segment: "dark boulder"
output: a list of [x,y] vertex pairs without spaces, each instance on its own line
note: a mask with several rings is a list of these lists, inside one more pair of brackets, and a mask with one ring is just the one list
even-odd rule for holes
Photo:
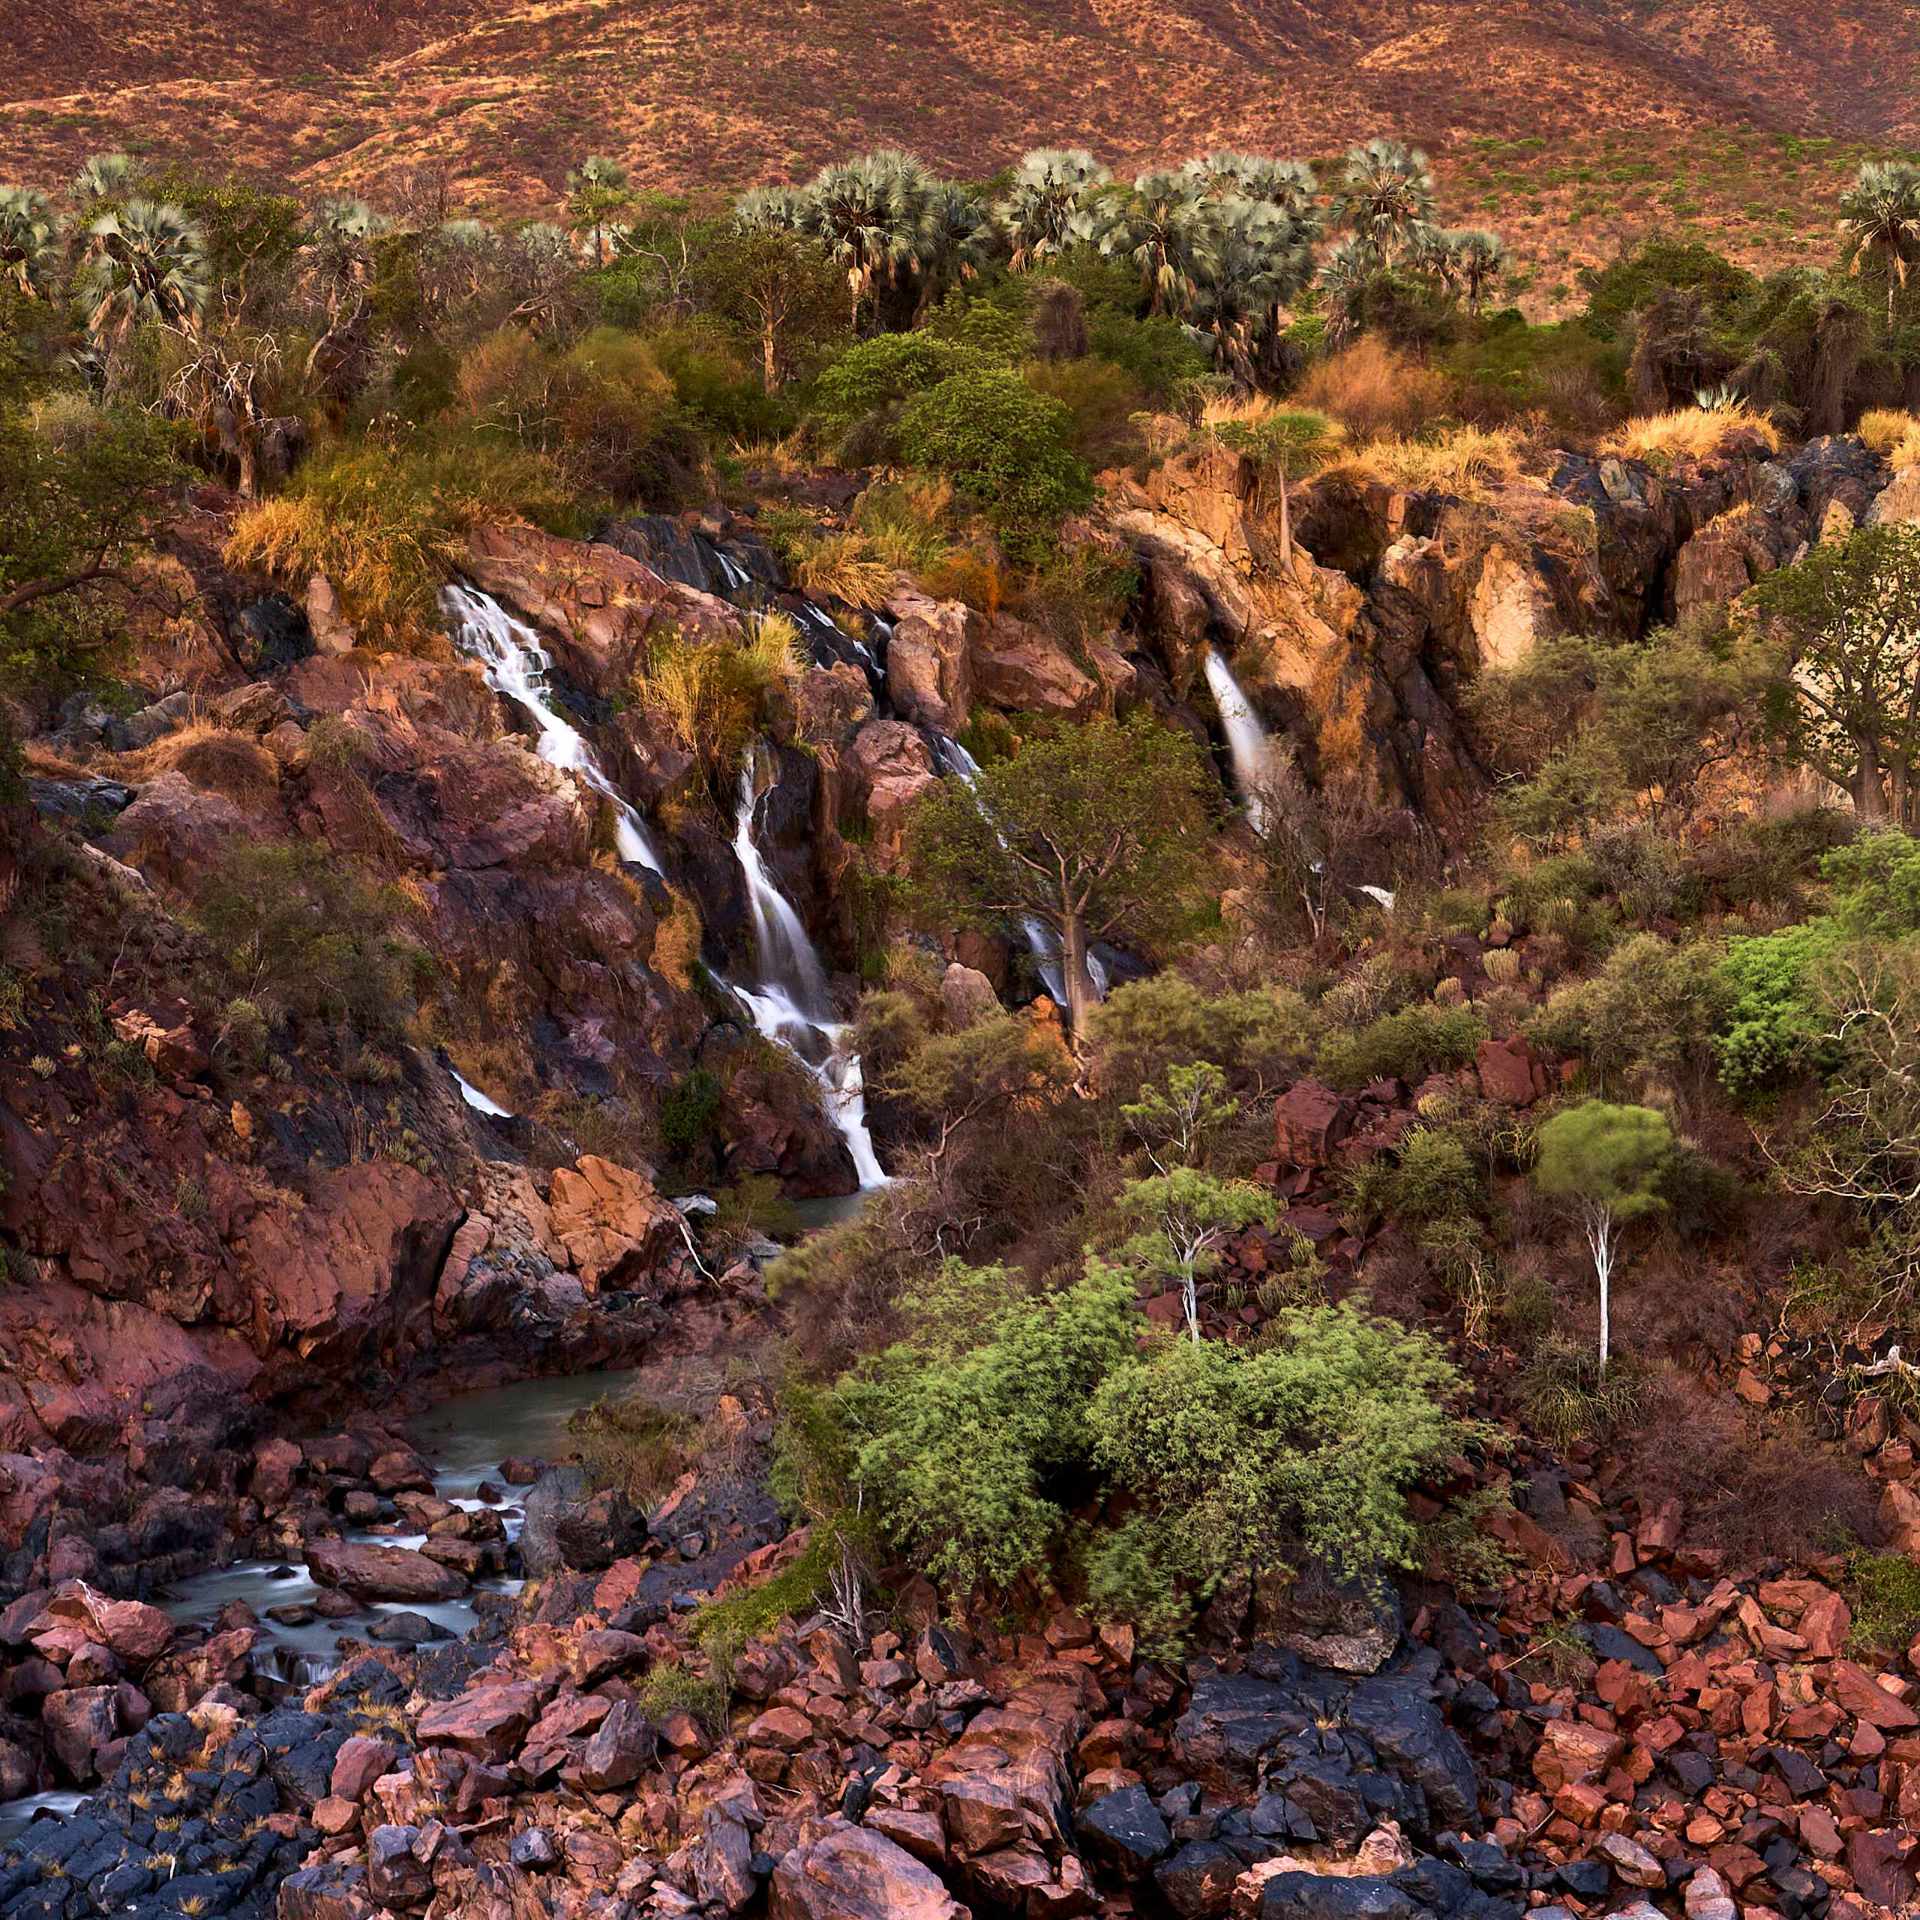
[[588,1571],[609,1567],[615,1560],[641,1551],[646,1539],[646,1520],[618,1492],[595,1490],[583,1468],[571,1465],[549,1468],[535,1483],[525,1499],[520,1548],[523,1565],[529,1577],[542,1577],[564,1568]]
[[1076,1825],[1084,1852],[1097,1863],[1126,1878],[1138,1877],[1152,1867],[1173,1846],[1170,1828],[1144,1787],[1129,1786],[1095,1800],[1076,1815]]

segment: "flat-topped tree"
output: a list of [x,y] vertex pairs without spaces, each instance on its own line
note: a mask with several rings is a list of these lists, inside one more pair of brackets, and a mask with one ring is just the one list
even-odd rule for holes
[[1028,740],[1016,755],[985,767],[974,785],[951,779],[921,801],[912,826],[910,868],[931,906],[968,924],[998,928],[1033,917],[1052,931],[1060,947],[1071,1028],[1080,1035],[1095,998],[1086,956],[1095,940],[1118,937],[1149,947],[1175,935],[1187,920],[1204,883],[1208,858],[1202,767],[1193,742],[1143,713],[1120,723],[1104,718]]

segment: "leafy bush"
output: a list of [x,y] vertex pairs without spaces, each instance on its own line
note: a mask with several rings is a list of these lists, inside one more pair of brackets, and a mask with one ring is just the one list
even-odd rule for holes
[[1836,920],[1821,918],[1769,935],[1732,940],[1721,969],[1731,1002],[1714,1044],[1722,1080],[1738,1096],[1766,1090],[1818,1061],[1822,1024],[1814,986],[1817,969],[1844,945],[1845,933]]
[[1148,396],[1134,375],[1109,361],[1088,357],[1067,360],[1031,362],[1023,372],[1033,390],[1061,404],[1068,412],[1067,440],[1074,454],[1098,468],[1118,464],[1134,456],[1140,448],[1140,434],[1132,418],[1145,407]]
[[711,1139],[722,1099],[722,1089],[717,1078],[706,1068],[694,1067],[663,1094],[659,1106],[659,1130],[662,1147],[681,1158],[701,1150]]
[[643,1511],[657,1504],[698,1453],[698,1425],[690,1416],[664,1408],[636,1394],[617,1399],[602,1397],[569,1417],[568,1432],[577,1444],[590,1477],[599,1485],[616,1488]]
[[1131,1360],[1141,1324],[1128,1277],[1102,1269],[1056,1293],[1021,1299],[1004,1269],[970,1269],[950,1260],[903,1307],[911,1330],[906,1340],[862,1363],[836,1390],[845,1429],[858,1438],[854,1475],[866,1505],[890,1545],[941,1582],[964,1589],[983,1581],[1005,1588],[1024,1574],[1044,1573],[1064,1517],[1058,1485],[1092,1456],[1092,1395],[1109,1373]]
[[462,362],[458,384],[463,402],[476,425],[556,464],[580,492],[623,502],[635,499],[670,504],[685,490],[688,472],[698,455],[680,423],[674,385],[644,340],[612,328],[595,328],[558,353],[520,328],[506,328],[473,348]]
[[1472,1008],[1419,1005],[1374,1020],[1356,1031],[1331,1034],[1321,1045],[1316,1064],[1319,1075],[1336,1087],[1352,1091],[1379,1079],[1396,1078],[1412,1086],[1433,1073],[1469,1064],[1487,1033],[1486,1023]]
[[716,794],[729,790],[746,747],[765,727],[771,701],[789,691],[805,667],[794,622],[782,613],[767,613],[749,619],[743,642],[695,637],[673,630],[652,638],[631,682],[631,697],[665,720],[677,744],[703,767]]
[[1670,1076],[1688,1061],[1704,1055],[1730,1009],[1732,992],[1717,951],[1703,942],[1677,947],[1650,933],[1630,937],[1614,950],[1595,974],[1555,992],[1530,1029],[1531,1037],[1553,1052],[1580,1055],[1591,1075],[1603,1084],[1635,1073]]
[[818,378],[814,396],[816,408],[827,424],[845,428],[869,415],[894,413],[913,397],[928,392],[952,376],[1002,366],[995,355],[921,331],[882,334],[849,347]]
[[1091,475],[1069,448],[1072,418],[1063,404],[1035,391],[1015,372],[989,368],[953,375],[909,403],[900,419],[900,450],[908,461],[949,475],[963,494],[975,501],[1009,542],[1029,552],[1042,549],[1064,516],[1092,500]]
[[1886,1654],[1904,1649],[1920,1625],[1920,1565],[1902,1553],[1858,1553],[1849,1560],[1845,1586],[1854,1618],[1851,1645],[1856,1652]]
[[1176,1639],[1193,1606],[1235,1577],[1292,1573],[1317,1560],[1343,1578],[1376,1579],[1382,1568],[1414,1564],[1420,1541],[1405,1495],[1422,1474],[1464,1444],[1469,1430],[1447,1408],[1460,1383],[1439,1345],[1426,1335],[1365,1315],[1349,1304],[1282,1315],[1271,1345],[1255,1350],[1214,1342],[1170,1341],[1144,1362],[1112,1371],[1093,1400],[1094,1459],[1138,1504],[1138,1510],[1089,1553],[1090,1590],[1102,1610],[1136,1620],[1157,1643]]
[[1162,1077],[1173,1066],[1208,1060],[1230,1071],[1237,1081],[1269,1086],[1299,1071],[1311,1057],[1316,1031],[1315,1017],[1297,992],[1280,987],[1210,997],[1178,973],[1164,971],[1117,987],[1090,1017],[1088,1040],[1101,1085],[1125,1096]]

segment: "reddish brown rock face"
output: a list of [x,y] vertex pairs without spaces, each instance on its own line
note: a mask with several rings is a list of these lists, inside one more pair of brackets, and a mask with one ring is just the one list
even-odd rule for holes
[[965,1912],[935,1874],[900,1847],[869,1829],[834,1823],[809,1844],[797,1848],[781,1860],[773,1876],[769,1911],[772,1920],[965,1920]]
[[326,1538],[313,1541],[308,1550],[308,1566],[322,1586],[338,1587],[362,1600],[438,1601],[456,1598],[467,1589],[467,1580],[459,1573],[412,1549]]
[[566,679],[603,699],[620,691],[649,635],[657,627],[672,627],[694,637],[733,641],[739,637],[739,615],[727,602],[665,577],[614,548],[560,539],[527,527],[482,528],[472,536],[468,571],[475,584],[521,613],[549,638]]

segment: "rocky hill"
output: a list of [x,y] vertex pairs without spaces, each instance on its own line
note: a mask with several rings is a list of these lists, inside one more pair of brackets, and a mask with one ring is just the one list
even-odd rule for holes
[[1565,142],[1596,130],[1676,141],[1704,129],[1755,129],[1843,141],[1897,142],[1915,129],[1908,76],[1920,47],[1920,8],[1894,0],[1848,8],[1841,20],[1771,0],[1681,6],[1654,0],[1427,0],[1427,4],[1231,4],[1229,0],[1134,0],[1065,10],[981,0],[957,9],[920,0],[832,1],[793,11],[673,0],[485,6],[474,0],[372,0],[317,10],[279,0],[228,0],[216,7],[77,0],[17,22],[0,67],[0,170],[39,177],[100,146],[130,143],[291,173],[309,185],[380,183],[432,159],[449,167],[459,199],[521,205],[543,202],[587,146],[618,152],[654,186],[728,188],[809,169],[864,142],[907,143],[944,168],[986,175],[1033,143],[1088,143],[1124,170],[1222,145],[1317,154],[1383,130],[1446,150],[1493,137]]

